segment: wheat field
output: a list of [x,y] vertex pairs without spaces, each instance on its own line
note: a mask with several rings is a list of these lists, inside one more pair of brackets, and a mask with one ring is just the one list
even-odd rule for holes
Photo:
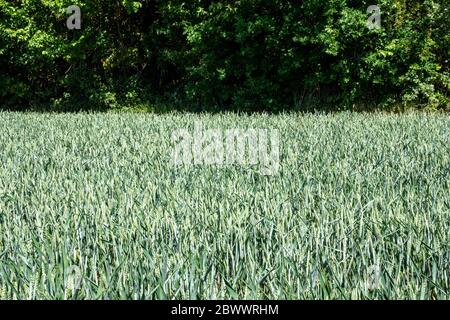
[[[280,114],[276,115],[198,114],[28,114],[1,112],[0,120],[0,299],[406,299],[450,299],[450,118],[446,115],[413,113],[402,115],[341,113],[333,114]],[[217,166],[213,165],[175,166],[171,163],[172,131],[181,128],[192,128],[195,121],[202,121],[205,127],[278,129],[280,133],[280,171],[275,175],[263,176],[254,165]]]

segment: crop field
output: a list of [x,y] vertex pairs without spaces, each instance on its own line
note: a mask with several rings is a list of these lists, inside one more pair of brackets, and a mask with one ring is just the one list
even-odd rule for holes
[[[319,114],[240,115],[234,114],[71,114],[2,113],[0,118],[0,299],[394,299],[450,299],[450,119],[447,115],[414,113],[401,115],[339,113],[331,115]],[[251,128],[280,130],[280,169],[275,175],[261,175],[256,165],[195,165],[175,166],[171,160],[173,147],[172,134],[177,129],[192,129],[196,120],[208,128]]]

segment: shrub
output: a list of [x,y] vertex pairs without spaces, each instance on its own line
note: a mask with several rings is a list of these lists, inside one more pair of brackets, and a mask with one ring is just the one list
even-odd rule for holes
[[19,105],[23,108],[37,104],[52,105],[56,108],[109,108],[131,100],[140,102],[151,97],[168,97],[186,102],[191,106],[227,108],[276,110],[281,108],[306,107],[304,102],[314,96],[321,104],[347,108],[357,104],[389,106],[396,104],[436,109],[443,108],[449,103],[450,81],[448,64],[450,43],[448,9],[446,1],[379,0],[382,13],[382,28],[370,30],[366,25],[368,1],[332,0],[306,0],[301,2],[290,0],[190,1],[173,0],[109,1],[77,1],[82,11],[82,30],[68,30],[66,26],[66,8],[73,3],[69,0],[27,1],[0,1],[0,104],[4,107]]

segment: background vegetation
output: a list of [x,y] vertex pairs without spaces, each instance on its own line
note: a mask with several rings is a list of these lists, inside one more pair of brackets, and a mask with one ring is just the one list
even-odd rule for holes
[[[240,0],[222,1],[200,0],[189,1],[173,0],[88,0],[22,0],[14,1],[0,0],[0,107],[25,109],[35,106],[45,106],[57,110],[117,108],[121,105],[166,101],[173,107],[182,107],[192,110],[205,109],[276,110],[290,108],[303,110],[311,106],[326,106],[336,109],[362,105],[366,108],[399,106],[438,109],[449,108],[450,85],[449,56],[450,45],[448,0],[419,1],[399,0],[360,1],[346,0]],[[74,3],[82,9],[82,30],[68,30],[66,26],[66,8]],[[366,27],[367,7],[375,3],[382,9],[382,29],[372,31]]]

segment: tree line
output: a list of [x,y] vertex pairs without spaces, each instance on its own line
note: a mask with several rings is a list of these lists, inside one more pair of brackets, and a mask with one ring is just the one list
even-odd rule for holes
[[[82,0],[24,0],[12,1],[0,0],[0,108],[25,110],[39,106],[55,110],[108,109],[131,105],[158,104],[188,110],[234,110],[253,111],[304,110],[323,107],[332,110],[359,108],[368,109],[395,108],[449,109],[450,77],[449,65],[450,35],[449,0],[384,0],[374,1],[332,0],[230,0],[224,1],[202,0],[183,1],[179,0]],[[67,11],[70,6],[80,7],[80,28],[68,28],[67,19],[71,18]],[[372,15],[366,9],[375,5],[380,8],[379,28],[368,28],[368,20]]]

